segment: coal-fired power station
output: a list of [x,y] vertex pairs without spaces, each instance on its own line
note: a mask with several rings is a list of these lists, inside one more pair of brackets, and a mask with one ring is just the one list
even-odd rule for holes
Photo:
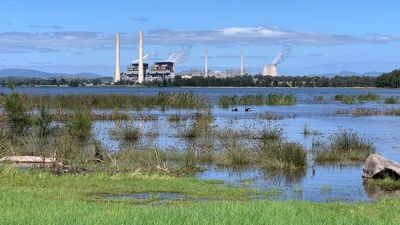
[[[139,30],[138,39],[138,58],[128,65],[126,72],[121,72],[120,66],[120,33],[116,34],[116,53],[115,69],[113,79],[114,83],[122,82],[137,83],[142,83],[146,81],[152,82],[155,81],[162,81],[175,78],[176,74],[176,64],[184,61],[188,54],[189,50],[184,48],[169,55],[169,57],[165,61],[155,62],[151,65],[143,61],[149,57],[153,57],[158,54],[155,52],[144,54],[144,49],[143,45],[144,41],[143,32]],[[181,75],[182,78],[190,78],[194,76],[203,76],[207,78],[213,76],[221,78],[228,77],[243,76],[247,74],[244,64],[244,52],[242,48],[240,51],[240,68],[228,68],[224,71],[211,71],[209,68],[209,63],[208,48],[205,48],[204,57],[204,71],[201,69],[193,69],[186,73]],[[271,63],[263,66],[262,71],[262,75],[267,76],[278,76],[278,72],[277,65],[283,61],[284,57],[291,49],[286,49],[288,50],[279,53]]]

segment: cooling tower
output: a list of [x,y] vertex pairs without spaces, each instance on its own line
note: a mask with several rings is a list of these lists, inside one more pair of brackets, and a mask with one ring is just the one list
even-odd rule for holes
[[271,76],[275,77],[278,76],[277,66],[274,64],[270,64],[268,65],[264,65],[263,70],[263,75],[266,76]]

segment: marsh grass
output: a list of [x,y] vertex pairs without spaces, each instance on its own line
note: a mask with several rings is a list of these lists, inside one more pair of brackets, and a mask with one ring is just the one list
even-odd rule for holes
[[266,104],[269,105],[294,105],[296,102],[296,97],[292,94],[269,94],[266,99]]
[[273,141],[275,142],[266,143],[260,146],[260,155],[261,163],[265,168],[274,169],[302,169],[306,168],[307,160],[307,151],[303,147],[303,146],[297,143],[280,141]]
[[146,96],[122,95],[118,94],[106,95],[97,95],[93,94],[87,95],[58,95],[36,96],[25,96],[30,105],[37,108],[40,103],[45,102],[47,107],[52,108],[75,109],[85,106],[92,109],[110,109],[114,108],[123,109],[131,109],[140,110],[148,108],[157,108],[163,110],[172,108],[181,109],[202,109],[210,107],[205,97],[199,96],[192,93],[174,93],[170,94],[168,93],[160,92],[156,95]]
[[368,186],[369,185],[376,186],[385,191],[395,191],[400,190],[400,180],[391,178],[390,177],[386,177],[383,179],[367,179],[366,181]]
[[375,152],[375,148],[372,143],[363,139],[359,137],[358,133],[351,130],[341,129],[338,132],[333,134],[330,138],[330,143],[327,144],[323,143],[319,143],[313,144],[313,152],[315,160],[316,161],[321,163],[326,162],[347,162],[362,161],[366,159],[369,155]]
[[385,97],[384,103],[387,104],[399,104],[400,102],[400,101],[399,97],[395,96],[391,96],[386,98]]
[[141,138],[142,134],[143,133],[141,128],[133,123],[132,121],[125,122],[119,121],[121,122],[117,122],[115,128],[110,131],[111,135],[117,138],[121,139],[125,141],[137,141]]
[[354,95],[338,94],[334,96],[334,100],[339,101],[340,101],[345,104],[354,104],[360,102],[372,101],[376,101],[380,100],[380,94],[368,93],[364,95]]
[[377,109],[371,108],[357,108],[353,110],[352,110],[351,114],[355,116],[373,116],[381,114],[379,113],[381,112]]
[[317,131],[319,130],[314,130],[310,129],[308,125],[304,125],[302,133],[304,136],[308,136],[311,135],[315,136],[317,135],[321,135],[321,132]]
[[282,120],[283,118],[283,116],[275,114],[271,112],[266,112],[259,115],[260,119],[265,120]]

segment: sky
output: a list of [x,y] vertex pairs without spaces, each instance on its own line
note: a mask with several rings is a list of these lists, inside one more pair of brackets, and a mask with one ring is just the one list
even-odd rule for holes
[[121,55],[122,71],[126,70],[126,66],[138,58],[138,33],[141,29],[144,33],[144,53],[148,55],[145,62],[150,63],[155,61],[176,60],[178,71],[204,67],[204,51],[207,47],[209,54],[209,68],[214,70],[237,69],[240,65],[240,52],[243,48],[245,68],[252,73],[260,72],[263,65],[271,63],[279,53],[283,54],[283,59],[278,68],[280,74],[297,75],[332,73],[343,71],[352,71],[361,73],[371,71],[385,72],[399,68],[400,52],[400,15],[400,2],[395,0],[378,1],[374,0],[281,0],[277,1],[255,0],[240,1],[228,0],[209,0],[193,1],[173,0],[165,1],[145,0],[141,1],[123,0],[106,1],[82,0],[2,0],[0,10],[0,69],[9,68],[19,68],[34,69],[50,72],[62,72],[69,73],[90,72],[109,76],[113,75],[115,60],[115,33],[121,33]]

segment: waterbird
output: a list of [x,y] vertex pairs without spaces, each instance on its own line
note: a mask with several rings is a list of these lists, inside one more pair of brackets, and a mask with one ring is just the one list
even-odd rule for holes
[[250,112],[251,110],[251,108],[245,108],[245,112]]
[[238,108],[232,108],[233,113],[234,112],[238,112]]

